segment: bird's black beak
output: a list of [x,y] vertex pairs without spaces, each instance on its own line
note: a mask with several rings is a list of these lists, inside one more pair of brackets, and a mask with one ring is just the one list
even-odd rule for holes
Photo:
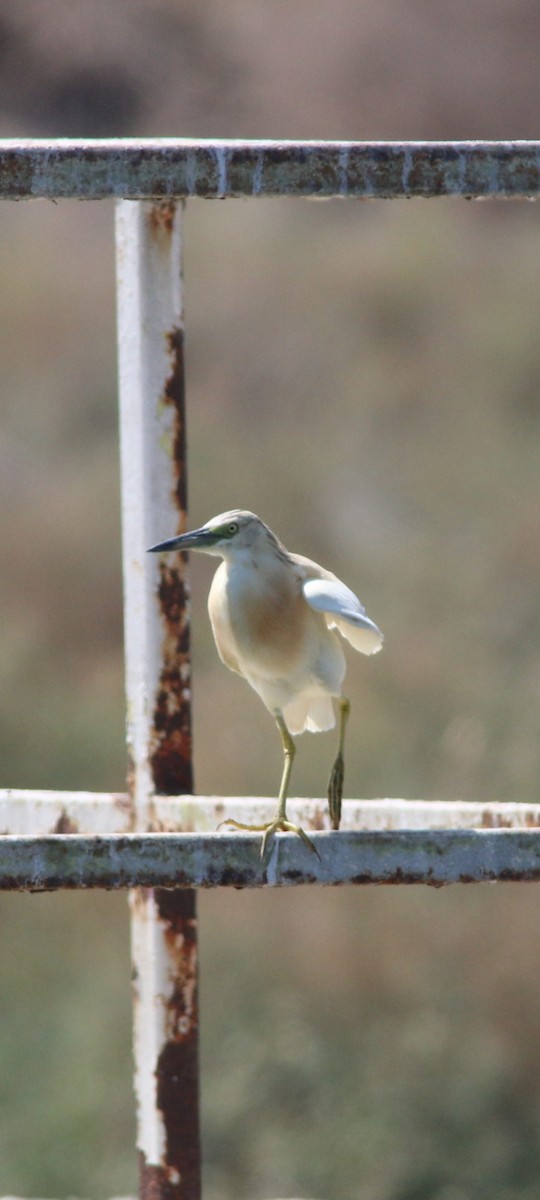
[[203,550],[207,547],[214,545],[218,539],[215,533],[210,529],[204,527],[172,538],[149,548],[148,552],[152,553],[169,552],[175,552],[198,548]]

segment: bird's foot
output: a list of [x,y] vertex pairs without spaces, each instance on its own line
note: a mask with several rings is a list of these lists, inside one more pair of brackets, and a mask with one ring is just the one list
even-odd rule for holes
[[232,818],[228,818],[221,822],[218,829],[225,825],[230,825],[237,829],[263,833],[261,849],[261,860],[264,857],[269,838],[278,831],[289,832],[297,834],[311,851],[320,859],[319,853],[313,842],[301,827],[291,822],[286,818],[278,815],[275,819],[268,823],[260,825],[253,825],[240,822]]
[[333,765],[330,775],[327,792],[331,825],[333,830],[338,830],[340,825],[341,813],[341,805],[343,792],[344,776],[344,763],[343,754],[339,752]]

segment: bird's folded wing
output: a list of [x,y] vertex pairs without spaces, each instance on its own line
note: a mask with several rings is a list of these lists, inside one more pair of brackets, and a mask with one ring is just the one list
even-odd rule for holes
[[340,581],[314,578],[304,581],[302,588],[306,601],[314,610],[324,612],[329,626],[336,627],[355,649],[367,655],[374,654],[382,648],[383,636],[376,624],[368,617],[363,606],[353,592]]

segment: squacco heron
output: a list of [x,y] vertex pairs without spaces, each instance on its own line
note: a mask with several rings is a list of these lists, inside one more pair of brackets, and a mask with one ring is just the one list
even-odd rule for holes
[[208,601],[210,619],[218,652],[225,665],[245,678],[275,718],[283,746],[284,764],[276,814],[267,825],[245,825],[231,818],[223,823],[264,833],[261,851],[263,857],[269,837],[278,831],[296,832],[315,853],[319,853],[303,829],[288,820],[286,806],[295,748],[292,734],[325,731],[335,726],[334,697],[339,705],[339,729],[338,750],[329,778],[327,794],[332,828],[339,829],[344,776],[344,737],[351,704],[341,693],[347,663],[336,630],[357,650],[370,656],[382,648],[383,636],[353,592],[333,574],[304,556],[289,552],[263,521],[249,511],[233,510],[214,517],[198,529],[151,547],[152,552],[199,550],[223,559],[213,578]]

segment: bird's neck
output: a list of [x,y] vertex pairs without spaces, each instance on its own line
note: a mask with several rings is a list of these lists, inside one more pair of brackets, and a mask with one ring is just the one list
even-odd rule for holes
[[225,576],[224,583],[229,602],[235,606],[251,603],[257,596],[259,605],[273,605],[285,596],[291,596],[297,591],[297,583],[293,572],[288,571],[278,556],[271,552],[257,555],[256,548],[247,547],[225,560]]
[[224,556],[224,560],[228,577],[233,577],[243,575],[255,575],[262,579],[270,579],[278,573],[283,573],[285,561],[288,565],[288,558],[282,556],[270,546],[261,553],[254,547],[244,547]]

